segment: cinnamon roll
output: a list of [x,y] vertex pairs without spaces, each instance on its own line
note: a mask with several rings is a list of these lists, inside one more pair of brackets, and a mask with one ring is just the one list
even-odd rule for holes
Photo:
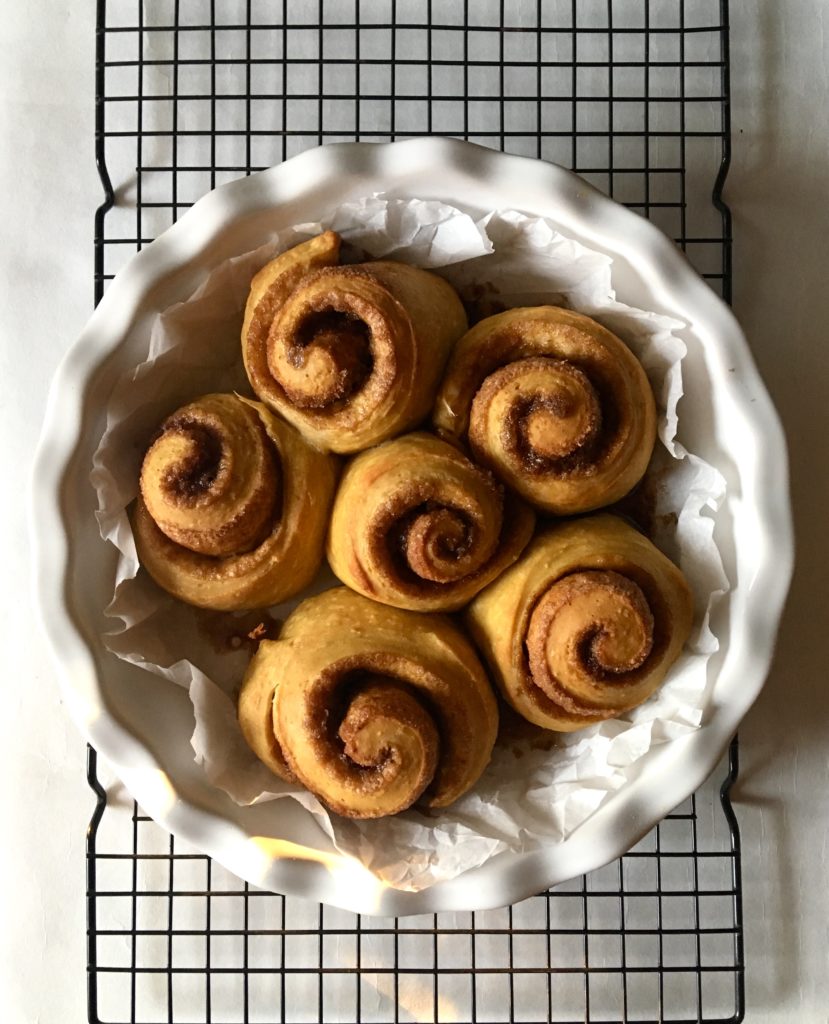
[[298,433],[258,403],[233,394],[209,394],[177,410],[163,424],[143,459],[139,495],[133,511],[132,524],[139,560],[159,585],[185,602],[210,609],[229,610],[268,607],[297,593],[312,580],[322,561],[325,533],[337,475],[336,459],[310,446]]
[[693,614],[691,593],[681,572],[649,540],[618,517],[602,514],[549,528],[535,538],[520,560],[470,603],[465,619],[507,702],[529,721],[552,730],[572,731],[628,711],[645,701],[659,686],[689,636]]
[[327,544],[327,558],[335,574],[351,588],[382,603],[419,611],[456,611],[516,560],[530,539],[536,517],[525,504],[506,492],[491,475],[473,464],[453,446],[427,433],[412,433],[357,455],[346,467],[335,500]]
[[641,364],[622,341],[591,318],[552,306],[512,309],[478,322],[460,341],[453,352],[434,406],[433,424],[440,436],[456,443],[467,442],[476,460],[490,468],[502,481],[535,506],[552,514],[567,515],[592,510],[615,502],[631,490],[645,472],[655,442],[656,416],[653,394]]
[[286,767],[334,811],[352,818],[374,818],[398,813],[418,801],[429,807],[445,807],[474,785],[490,759],[498,725],[497,701],[472,645],[449,619],[435,615],[419,615],[375,603],[342,587],[305,600],[288,618],[278,641],[262,641],[245,677],[239,697],[239,720],[248,743],[263,762],[282,776]]
[[432,273],[400,263],[383,261],[338,267],[340,238],[329,231],[284,253],[265,266],[253,279],[242,331],[243,361],[252,386],[260,399],[294,425],[306,437],[321,448],[343,453],[357,452],[407,430],[428,415],[436,386],[451,348],[467,327],[463,305],[450,285]]

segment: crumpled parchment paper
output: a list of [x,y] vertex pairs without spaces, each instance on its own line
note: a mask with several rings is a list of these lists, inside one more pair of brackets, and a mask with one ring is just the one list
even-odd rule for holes
[[[494,211],[477,220],[460,209],[437,202],[373,196],[339,206],[316,222],[278,232],[261,247],[218,265],[191,298],[162,312],[153,326],[146,359],[117,384],[107,408],[107,427],[95,455],[92,481],[98,496],[100,533],[120,550],[108,615],[114,622],[105,644],[118,656],[187,688],[195,711],[194,752],[209,779],[240,804],[283,798],[296,799],[312,814],[340,851],[357,859],[390,886],[416,891],[454,877],[505,850],[528,851],[563,840],[626,782],[647,750],[699,727],[706,702],[706,662],[718,645],[707,624],[712,604],[727,588],[710,516],[722,503],[726,485],[718,470],[684,449],[677,439],[677,403],[682,394],[683,341],[676,334],[681,322],[617,302],[611,283],[612,259],[560,234],[549,220],[512,211]],[[161,420],[182,404],[208,391],[250,391],[242,366],[239,333],[251,277],[269,258],[330,227],[344,236],[346,255],[393,258],[437,271],[480,308],[553,303],[592,315],[624,339],[643,363],[656,395],[659,412],[659,439],[651,468],[657,543],[682,566],[695,594],[696,624],[689,644],[656,695],[632,713],[573,734],[530,738],[519,730],[498,743],[490,766],[470,793],[440,813],[416,809],[378,821],[350,821],[329,813],[309,792],[276,779],[249,751],[236,724],[234,697],[254,645],[246,635],[257,623],[284,620],[298,599],[264,613],[224,614],[193,609],[162,592],[139,567],[126,510],[135,495],[144,448]],[[326,567],[306,595],[338,583]]]

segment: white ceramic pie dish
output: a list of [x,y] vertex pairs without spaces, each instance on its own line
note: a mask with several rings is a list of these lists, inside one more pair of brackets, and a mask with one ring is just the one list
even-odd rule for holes
[[[43,623],[53,649],[64,701],[87,739],[108,759],[145,812],[253,884],[366,913],[393,915],[492,907],[509,903],[615,859],[700,784],[709,773],[763,684],[792,567],[792,529],[786,477],[786,449],[778,419],[732,314],[657,229],[561,168],[451,140],[432,137],[391,144],[343,144],[311,150],[263,173],[231,183],[207,195],[118,275],[53,381],[34,471],[33,498],[36,588]],[[103,427],[105,405],[116,378],[145,356],[139,348],[156,313],[191,294],[210,268],[233,255],[256,248],[272,230],[316,218],[321,210],[376,191],[462,203],[465,208],[511,208],[549,217],[564,233],[614,257],[612,279],[620,300],[686,321],[681,433],[684,443],[723,472],[729,496],[716,518],[716,537],[732,589],[716,608],[712,625],[722,644],[710,663],[711,699],[701,729],[649,751],[637,776],[564,841],[529,855],[503,854],[474,870],[415,894],[391,889],[338,853],[292,800],[241,808],[208,783],[191,756],[192,708],[184,691],[107,653],[99,637],[108,628],[102,612],[111,597],[105,568],[117,555],[99,536],[88,470]]]

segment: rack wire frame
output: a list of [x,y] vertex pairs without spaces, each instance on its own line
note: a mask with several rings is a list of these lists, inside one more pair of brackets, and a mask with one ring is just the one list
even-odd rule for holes
[[[97,0],[95,153],[105,199],[95,214],[95,302],[126,257],[150,241],[206,190],[326,141],[383,141],[419,134],[446,134],[561,163],[660,225],[728,302],[731,297],[731,215],[721,196],[730,164],[729,0],[297,0]],[[88,1014],[90,1022],[350,1021],[636,1021],[738,1024],[746,1014],[739,827],[728,795],[739,770],[736,738],[730,748],[721,786],[701,789],[615,864],[499,912],[378,921],[259,891],[167,835],[133,804],[125,847],[106,836],[106,822],[116,816],[92,749],[86,777],[97,798],[87,837],[87,942]],[[142,907],[152,902],[167,925],[145,925]],[[196,923],[188,917],[194,904],[203,912]]]

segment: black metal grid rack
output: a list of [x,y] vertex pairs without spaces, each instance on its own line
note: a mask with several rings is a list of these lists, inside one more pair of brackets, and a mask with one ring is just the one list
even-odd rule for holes
[[[95,219],[95,299],[128,256],[158,234],[207,189],[324,142],[344,140],[382,141],[427,133],[453,135],[512,152],[560,162],[661,226],[727,301],[731,296],[730,215],[720,196],[729,162],[728,0],[97,0],[96,155],[106,198]],[[624,857],[606,868],[501,911],[391,919],[368,918],[258,891],[166,834],[125,799],[90,750],[88,780],[98,797],[87,845],[89,1020],[112,1022],[473,1021],[738,1022],[745,1016],[739,832],[728,794],[737,772],[736,742],[718,774]]]

